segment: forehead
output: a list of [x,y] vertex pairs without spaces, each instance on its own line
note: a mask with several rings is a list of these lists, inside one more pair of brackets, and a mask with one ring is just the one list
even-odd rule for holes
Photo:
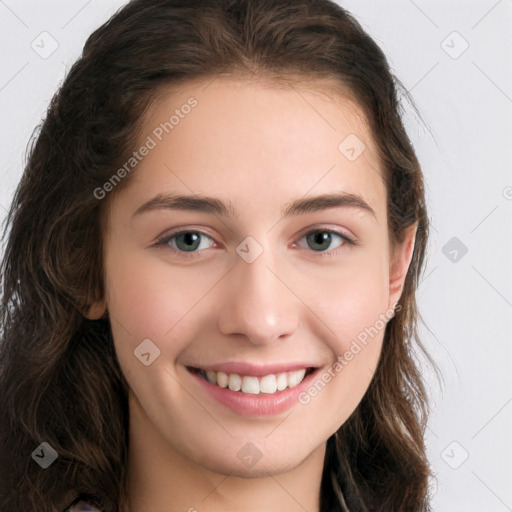
[[202,193],[227,197],[235,204],[239,197],[240,207],[247,207],[247,200],[266,197],[270,208],[272,201],[281,205],[289,197],[295,198],[307,194],[342,191],[361,195],[385,216],[385,185],[376,147],[362,110],[350,96],[335,91],[332,83],[327,80],[304,83],[225,77],[218,77],[189,83],[161,94],[148,111],[139,143],[152,139],[155,146],[137,167],[133,181],[141,198],[152,193],[175,191],[190,193]]

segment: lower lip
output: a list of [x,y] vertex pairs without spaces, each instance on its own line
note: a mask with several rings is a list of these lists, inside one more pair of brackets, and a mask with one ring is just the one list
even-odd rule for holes
[[244,393],[240,391],[235,391],[212,384],[197,373],[190,372],[187,368],[187,372],[198,381],[208,394],[218,402],[239,415],[250,417],[260,417],[277,415],[286,411],[298,402],[298,395],[309,387],[311,381],[318,372],[318,367],[303,379],[301,383],[294,387],[279,391],[273,394],[265,394],[261,393],[257,395]]

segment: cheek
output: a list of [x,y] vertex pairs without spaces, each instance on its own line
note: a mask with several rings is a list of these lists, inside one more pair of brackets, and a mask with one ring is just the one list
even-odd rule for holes
[[357,407],[369,386],[379,360],[386,326],[393,313],[388,310],[389,287],[388,282],[388,262],[381,252],[361,254],[338,272],[330,272],[329,280],[325,280],[324,293],[316,295],[316,307],[325,322],[333,330],[326,341],[334,354],[332,364],[319,375],[302,397],[302,402],[310,407],[310,413],[325,418],[328,428],[333,431],[343,424]]
[[120,360],[123,352],[133,356],[134,349],[145,339],[151,339],[159,349],[173,358],[183,349],[187,339],[186,332],[197,318],[201,310],[198,306],[215,281],[215,276],[210,278],[205,272],[192,272],[178,268],[170,270],[169,265],[160,260],[135,253],[123,259],[120,254],[112,253],[111,257],[106,261],[107,285],[106,293],[111,324],[112,332]]
[[375,372],[381,352],[385,329],[392,313],[387,310],[387,294],[386,282],[381,272],[372,272],[366,267],[367,273],[339,276],[331,281],[327,292],[317,299],[316,310],[330,329],[324,341],[329,347],[332,354],[332,363],[321,371],[313,382],[299,398],[300,403],[305,406],[312,417],[322,418],[323,428],[328,435],[336,431],[350,416],[360,403],[369,386]]
[[379,319],[386,312],[388,300],[388,289],[387,282],[381,272],[366,267],[365,272],[347,277],[343,284],[343,291],[336,297],[331,298],[336,306],[332,312],[335,329],[339,334],[339,343],[337,347],[337,353],[348,350],[353,340],[364,338],[364,334],[368,329],[377,326],[379,332],[385,327]]
[[379,319],[386,313],[389,295],[388,272],[388,266],[386,258],[382,256],[382,251],[371,252],[355,251],[339,265],[314,270],[316,275],[311,275],[306,272],[301,275],[300,287],[304,292],[305,301],[318,316],[329,328],[330,346],[337,355],[346,351],[350,346],[351,342],[367,329],[377,324],[381,331],[385,326]]
[[[205,315],[201,301],[214,282],[202,273],[184,271],[177,268],[170,270],[170,266],[155,258],[139,255],[134,251],[125,257],[113,251],[106,261],[107,285],[106,293],[111,327],[117,358],[131,390],[143,409],[152,410],[155,417],[161,414],[160,410],[169,403],[177,404],[178,408],[186,408],[180,388],[176,384],[176,377],[172,369],[173,363],[185,349],[193,336],[201,314]],[[149,364],[145,366],[143,354],[149,353]],[[201,411],[190,411],[198,416],[197,420],[201,419]],[[163,400],[162,393],[168,394]]]

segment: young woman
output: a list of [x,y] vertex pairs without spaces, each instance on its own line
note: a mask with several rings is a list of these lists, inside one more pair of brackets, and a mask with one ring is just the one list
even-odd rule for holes
[[417,344],[415,291],[423,263],[428,231],[421,170],[401,120],[396,80],[381,50],[348,12],[329,0],[133,0],[90,36],[81,55],[52,101],[32,149],[8,217],[7,245],[2,268],[2,323],[0,389],[4,403],[0,413],[2,464],[0,510],[164,512],[187,511],[429,511],[429,467],[423,442],[428,400],[412,353]]

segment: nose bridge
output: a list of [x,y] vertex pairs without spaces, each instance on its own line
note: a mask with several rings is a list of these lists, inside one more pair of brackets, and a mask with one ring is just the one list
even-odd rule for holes
[[238,334],[246,337],[254,344],[270,344],[283,336],[292,334],[297,328],[299,323],[298,308],[295,297],[277,276],[274,254],[268,246],[256,245],[254,240],[246,240],[246,243],[242,242],[237,251],[239,255],[235,261],[235,268],[229,274],[229,281],[224,289],[226,297],[220,312],[218,324],[220,330],[225,334]]

